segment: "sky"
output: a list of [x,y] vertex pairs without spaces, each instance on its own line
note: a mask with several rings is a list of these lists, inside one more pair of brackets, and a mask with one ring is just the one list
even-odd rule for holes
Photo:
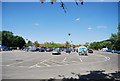
[[[72,41],[73,44],[83,44],[87,42],[92,42],[105,40],[109,38],[110,38],[111,34],[113,33],[117,33],[118,17],[118,3],[116,2],[85,2],[84,5],[80,5],[78,6],[73,2],[65,2],[65,5],[67,12],[66,14],[63,9],[60,7],[60,3],[56,3],[52,5],[48,2],[42,4],[38,2],[3,2],[2,5],[2,30],[5,30],[10,31],[14,33],[14,35],[18,35],[23,37],[25,39],[31,40],[32,42],[37,41],[40,43],[48,42],[52,41],[58,43],[64,43],[67,41]],[[68,34],[69,33],[72,35],[68,36]]]

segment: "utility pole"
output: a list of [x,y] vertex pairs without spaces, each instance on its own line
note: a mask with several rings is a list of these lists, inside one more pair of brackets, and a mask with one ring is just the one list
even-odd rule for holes
[[[69,42],[70,44],[70,39],[71,33],[68,33],[69,39],[68,43]],[[69,47],[70,49],[70,45],[69,43]]]

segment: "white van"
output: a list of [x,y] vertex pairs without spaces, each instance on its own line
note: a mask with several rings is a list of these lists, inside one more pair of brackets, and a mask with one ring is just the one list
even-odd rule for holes
[[78,54],[81,55],[88,55],[87,47],[83,46],[79,46],[81,47],[78,47]]

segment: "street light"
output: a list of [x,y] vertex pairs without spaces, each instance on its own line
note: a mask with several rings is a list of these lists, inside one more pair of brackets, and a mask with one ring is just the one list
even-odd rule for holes
[[[68,33],[69,39],[68,43],[69,42],[70,44],[70,37],[71,33]],[[69,43],[69,47],[70,49],[70,45]]]

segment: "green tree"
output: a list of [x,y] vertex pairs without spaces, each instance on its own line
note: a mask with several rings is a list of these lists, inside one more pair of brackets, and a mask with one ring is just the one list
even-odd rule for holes
[[34,44],[31,43],[33,42],[29,40],[28,43],[27,42],[25,46],[27,46],[27,47]]
[[120,23],[118,26],[118,30],[116,43],[115,45],[117,50],[120,50]]
[[0,31],[0,45],[2,45],[2,31]]
[[86,42],[84,45],[84,46],[89,47],[89,42]]
[[38,41],[35,41],[34,43],[36,47],[39,47],[39,45]]
[[60,44],[52,42],[45,42],[44,44],[48,47],[56,48],[60,47],[64,47],[60,45]]
[[100,48],[100,43],[98,42],[92,42],[94,43],[90,43],[90,48],[97,50]]
[[10,46],[16,47],[20,47],[21,48],[26,44],[24,39],[22,37],[18,36],[13,36],[12,41],[12,45]]
[[12,44],[13,33],[9,31],[2,31],[2,45],[10,47]]
[[70,47],[70,42],[66,41],[65,45],[66,45],[67,48]]
[[20,47],[20,48],[24,46],[25,44],[25,42],[24,38],[23,38],[19,36],[14,36],[12,32],[8,31],[0,31],[1,34],[2,32],[2,37],[1,35],[2,39],[2,45],[9,47]]

